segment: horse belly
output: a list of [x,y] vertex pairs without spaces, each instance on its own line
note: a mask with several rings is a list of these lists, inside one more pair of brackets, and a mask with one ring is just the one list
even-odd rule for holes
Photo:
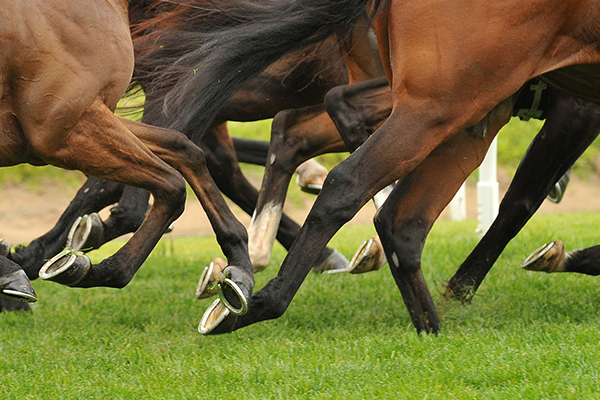
[[539,78],[561,90],[580,98],[600,104],[600,64],[581,64],[567,67],[544,74]]

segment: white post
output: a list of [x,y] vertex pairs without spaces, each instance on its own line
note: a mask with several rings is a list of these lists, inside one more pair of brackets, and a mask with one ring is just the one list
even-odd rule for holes
[[497,136],[492,143],[485,158],[479,168],[479,181],[477,185],[478,209],[478,225],[477,232],[481,238],[489,228],[498,214],[499,200],[499,185],[497,181]]
[[451,220],[457,221],[461,221],[466,220],[467,216],[466,199],[466,192],[465,185],[464,182],[458,191],[453,199],[450,204],[450,216]]

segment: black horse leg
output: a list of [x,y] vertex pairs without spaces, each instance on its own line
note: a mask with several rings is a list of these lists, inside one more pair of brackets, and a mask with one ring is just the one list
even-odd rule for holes
[[563,93],[554,92],[554,100],[550,106],[547,119],[540,133],[536,136],[519,166],[512,182],[500,205],[498,216],[485,235],[463,263],[449,282],[446,291],[446,296],[458,298],[463,301],[469,301],[495,262],[511,239],[515,236],[537,210],[552,187],[593,141],[600,131],[600,110],[598,106]]
[[118,201],[119,197],[123,191],[123,185],[106,181],[93,177],[89,177],[51,230],[39,238],[34,240],[27,246],[17,248],[7,256],[23,268],[31,280],[37,279],[39,271],[45,261],[61,251],[64,247],[70,227],[79,216],[99,211],[104,208]]

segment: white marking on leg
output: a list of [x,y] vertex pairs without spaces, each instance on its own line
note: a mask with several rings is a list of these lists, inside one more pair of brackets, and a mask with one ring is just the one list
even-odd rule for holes
[[248,232],[249,238],[248,246],[249,254],[255,272],[260,271],[266,268],[270,260],[272,250],[278,228],[282,215],[282,204],[270,203],[263,208],[262,212],[258,214],[254,213]]
[[394,266],[394,267],[398,268],[399,266],[399,260],[397,254],[394,252],[392,255],[392,259]]

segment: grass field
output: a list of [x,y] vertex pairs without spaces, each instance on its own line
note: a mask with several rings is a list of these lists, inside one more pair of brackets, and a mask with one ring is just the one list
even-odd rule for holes
[[[196,331],[200,316],[210,302],[192,299],[201,269],[219,253],[214,237],[164,238],[132,282],[125,289],[70,289],[51,282],[34,281],[39,298],[31,313],[0,313],[0,397],[4,399],[307,399],[588,399],[600,397],[600,332],[600,286],[594,277],[558,274],[549,275],[523,271],[518,267],[523,258],[545,241],[561,238],[569,249],[596,244],[600,218],[597,214],[537,215],[507,249],[469,306],[463,306],[440,297],[444,284],[477,241],[474,221],[461,222],[441,221],[434,228],[424,252],[423,268],[443,321],[443,329],[437,336],[416,335],[387,267],[378,272],[357,276],[343,274],[324,276],[311,273],[283,318],[261,323],[224,336],[203,337]],[[359,243],[374,233],[372,226],[344,228],[330,243],[350,257]],[[285,254],[278,245],[270,268],[257,277],[257,288],[273,277]],[[118,244],[113,243],[94,253],[95,261],[112,253]]]

